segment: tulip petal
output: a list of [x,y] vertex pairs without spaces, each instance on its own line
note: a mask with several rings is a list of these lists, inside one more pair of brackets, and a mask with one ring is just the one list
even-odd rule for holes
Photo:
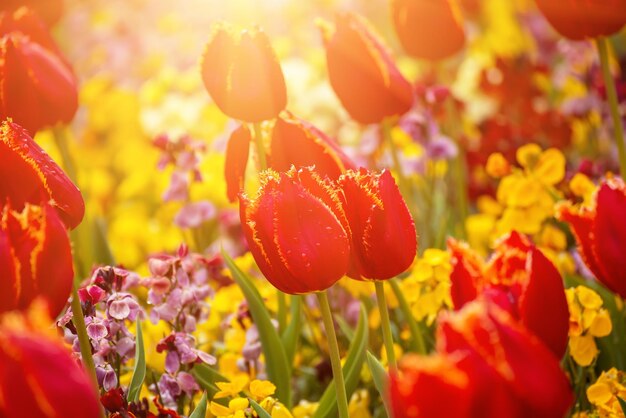
[[244,188],[245,173],[248,160],[251,138],[249,129],[244,125],[240,125],[231,135],[227,145],[225,157],[225,174],[227,191],[227,195],[230,202],[236,201],[238,195]]
[[459,310],[466,304],[476,299],[478,292],[478,283],[480,283],[482,276],[483,264],[476,254],[466,245],[452,238],[447,241],[448,250],[451,254],[451,258],[452,270],[450,275],[451,287],[451,296],[455,311]]
[[10,240],[10,235],[0,227],[0,278],[2,278],[2,290],[0,293],[0,312],[9,311],[17,308],[17,302],[20,291],[20,283],[18,279],[19,271],[19,264],[15,258],[12,248],[12,244]]

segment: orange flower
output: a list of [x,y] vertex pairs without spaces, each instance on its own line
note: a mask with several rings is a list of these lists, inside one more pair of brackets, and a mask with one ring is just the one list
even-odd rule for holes
[[626,298],[626,260],[624,256],[626,249],[626,226],[623,221],[623,217],[626,210],[626,187],[623,180],[615,178],[603,182],[596,193],[593,207],[576,210],[570,205],[561,206],[558,211],[558,218],[569,223],[575,236],[582,256],[586,264],[599,281],[622,298]]
[[19,210],[23,208],[25,203],[39,204],[43,201],[49,201],[58,211],[61,218],[69,228],[74,228],[80,223],[83,217],[85,208],[81,193],[72,182],[51,158],[34,141],[22,127],[9,121],[4,121],[0,126],[0,206],[10,201],[12,208]]
[[51,315],[56,316],[65,305],[70,294],[72,283],[74,277],[70,241],[65,227],[54,209],[50,205],[38,206],[27,204],[21,212],[13,210],[9,205],[5,206],[0,216],[0,276],[2,280],[2,292],[0,292],[0,312],[26,308],[38,297],[44,297],[49,304]]
[[438,325],[436,353],[428,357],[409,355],[401,363],[398,373],[391,376],[390,385],[390,397],[395,418],[428,418],[453,416],[457,418],[497,418],[501,417],[520,418],[528,417],[551,418],[564,416],[571,404],[573,399],[568,379],[560,368],[558,359],[542,344],[514,321],[512,317],[497,306],[482,301],[469,304],[458,312],[442,314]]
[[[283,116],[277,119],[272,131],[270,147],[267,151],[269,155],[268,162],[270,168],[280,172],[288,171],[293,165],[297,168],[314,166],[317,173],[321,176],[336,180],[347,169],[354,168],[354,164],[344,153],[338,145],[321,131],[308,122],[298,118],[286,111]],[[228,197],[230,201],[236,200],[237,194],[243,189],[245,172],[247,164],[251,139],[251,133],[247,127],[241,126],[232,133],[228,143],[226,152],[225,173]]]
[[480,296],[490,300],[509,312],[549,347],[556,356],[560,357],[564,354],[567,342],[569,323],[569,313],[562,278],[555,266],[524,236],[514,231],[500,241],[493,256],[486,265],[469,247],[452,239],[448,240],[448,248],[452,255],[453,270],[451,274],[451,294],[455,309],[460,309],[466,304]]
[[465,37],[461,12],[456,0],[391,0],[391,11],[393,19],[394,27],[403,47],[408,54],[417,58],[435,61],[446,58],[458,52],[464,47]]
[[91,418],[100,416],[98,399],[89,379],[85,372],[77,363],[57,336],[42,332],[43,327],[50,326],[49,318],[43,323],[31,324],[21,316],[12,313],[5,315],[0,324],[0,416],[5,418],[40,417],[60,417]]
[[326,51],[328,72],[331,85],[344,107],[353,119],[364,124],[379,123],[387,117],[405,114],[411,107],[414,99],[410,83],[405,79],[396,66],[389,52],[367,22],[362,18],[352,14],[337,14],[334,27],[324,23],[321,28]]
[[601,36],[609,36],[619,31],[626,23],[626,0],[536,0],[537,6],[549,22],[562,36],[574,40],[581,40],[587,38],[593,38]]
[[352,263],[349,276],[361,280],[367,279],[380,280],[389,279],[405,271],[411,264],[416,254],[417,246],[416,230],[413,219],[391,174],[387,169],[377,174],[361,168],[358,172],[350,170],[339,179],[339,185],[343,193],[345,211],[352,234]]
[[254,123],[275,118],[286,106],[286,87],[280,64],[271,46],[267,35],[260,29],[236,33],[235,29],[224,24],[216,25],[213,35],[204,52],[201,64],[202,77],[206,88],[214,101],[221,111],[230,117],[244,121]]
[[27,7],[30,9],[35,11],[39,17],[45,21],[48,26],[54,25],[61,17],[63,13],[63,0],[3,0],[0,4],[0,12],[5,12],[12,13],[23,7]]
[[324,290],[330,287],[347,272],[350,260],[350,243],[349,232],[336,190],[330,181],[322,179],[316,172],[309,168],[297,170],[293,168],[286,173],[277,173],[272,170],[267,170],[261,173],[261,186],[256,199],[250,200],[244,195],[240,195],[240,213],[244,234],[259,268],[270,283],[285,293],[298,294]]

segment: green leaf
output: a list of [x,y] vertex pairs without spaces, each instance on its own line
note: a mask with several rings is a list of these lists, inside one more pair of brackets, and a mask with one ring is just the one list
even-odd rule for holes
[[200,401],[194,410],[189,416],[189,418],[203,418],[206,416],[207,406],[207,394],[205,391]]
[[291,316],[291,320],[285,331],[281,337],[281,340],[285,350],[290,368],[293,364],[301,329],[301,309],[302,297],[298,295],[290,296],[291,304],[290,308]]
[[229,255],[222,250],[222,254],[226,264],[231,272],[234,280],[240,287],[247,301],[249,309],[255,324],[258,330],[265,359],[268,379],[277,386],[276,397],[289,408],[291,408],[291,368],[287,356],[285,348],[277,331],[272,323],[269,313],[266,308],[263,299],[251,280],[244,272],[239,269]]
[[146,366],[144,344],[141,325],[141,321],[138,319],[136,323],[136,338],[135,361],[135,365],[132,378],[129,387],[127,395],[127,400],[131,402],[139,402],[139,397],[146,373]]
[[195,378],[198,383],[208,394],[210,398],[213,398],[214,396],[219,390],[214,382],[229,382],[229,379],[224,376],[210,366],[200,363],[202,364],[197,364],[191,369],[191,373]]
[[387,395],[388,379],[388,375],[384,368],[377,358],[372,355],[370,351],[366,352],[368,366],[371,372],[374,384],[380,395],[384,405],[387,412],[387,416],[390,417],[392,416],[390,406]]
[[259,417],[260,418],[271,418],[271,415],[266,411],[256,402],[252,399],[248,399],[252,407],[257,413]]
[[426,354],[427,351],[422,332],[416,320],[415,319],[407,301],[398,283],[398,279],[394,278],[389,281],[391,287],[397,299],[405,321],[409,326],[411,338],[411,343],[413,350],[421,354]]
[[[360,378],[360,374],[365,358],[365,352],[369,338],[369,334],[367,316],[365,309],[361,305],[360,317],[343,368],[342,367],[348,400],[356,388]],[[317,409],[313,418],[323,418],[336,417],[338,413],[335,384],[331,381],[321,398]]]
[[618,396],[617,397],[617,398],[620,404],[622,411],[626,417],[626,400]]

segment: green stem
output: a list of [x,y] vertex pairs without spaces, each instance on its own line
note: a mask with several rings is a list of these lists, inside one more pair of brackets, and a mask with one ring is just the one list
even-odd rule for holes
[[87,372],[91,378],[96,389],[98,388],[98,383],[96,375],[94,361],[92,356],[91,345],[87,334],[85,322],[81,305],[77,290],[76,283],[73,285],[71,307],[73,315],[73,322],[77,333],[82,359],[82,361]]
[[411,334],[414,347],[418,353],[425,355],[426,353],[426,345],[421,331],[417,322],[414,317],[406,299],[403,294],[399,286],[397,277],[388,281],[395,295],[398,300],[399,306],[404,315],[404,319],[408,324]]
[[406,199],[410,200],[410,186],[408,181],[404,174],[400,161],[399,156],[399,152],[392,138],[391,131],[392,126],[391,125],[390,120],[386,119],[381,122],[381,127],[383,138],[387,143],[389,147],[392,158],[394,169],[396,171],[399,181],[399,187],[402,193]]
[[[287,326],[287,306],[286,297],[285,293],[277,289],[276,293],[278,302],[278,311],[279,333],[282,334],[286,330]],[[293,299],[292,302],[293,304]]]
[[624,130],[619,110],[617,96],[614,81],[610,71],[608,53],[607,39],[604,37],[600,37],[596,40],[599,53],[603,76],[608,100],[613,121],[615,140],[617,144],[619,162],[620,166],[620,172],[622,176],[626,176],[626,147],[624,143]]
[[393,372],[393,371],[397,370],[397,364],[395,356],[394,345],[390,324],[388,309],[384,289],[384,283],[381,281],[375,281],[375,286],[377,299],[381,322],[384,346],[386,351],[389,370]]
[[267,163],[265,147],[263,140],[263,136],[262,129],[260,123],[253,123],[254,133],[254,138],[258,157],[259,163],[259,172],[267,169]]
[[333,320],[328,299],[327,290],[317,293],[318,299],[323,320],[328,342],[331,363],[336,389],[338,409],[340,418],[349,418],[348,404],[341,362]]

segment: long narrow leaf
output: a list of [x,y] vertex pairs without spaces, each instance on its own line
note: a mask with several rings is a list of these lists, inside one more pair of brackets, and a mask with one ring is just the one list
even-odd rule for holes
[[291,302],[290,310],[291,314],[290,322],[281,338],[287,357],[289,366],[292,366],[296,351],[301,329],[301,310],[302,296],[293,296],[290,298]]
[[258,414],[259,418],[271,418],[271,415],[266,411],[256,402],[252,399],[248,399],[252,407],[256,412]]
[[380,395],[384,405],[387,412],[387,416],[391,417],[390,405],[387,397],[388,377],[387,373],[382,365],[376,357],[372,355],[370,351],[367,351],[366,354],[368,366],[371,372],[375,387],[376,387]]
[[189,418],[203,418],[206,416],[207,406],[207,394],[205,391],[200,401],[192,413],[190,414]]
[[264,302],[261,296],[251,280],[247,276],[244,272],[240,270],[228,254],[222,251],[225,262],[232,274],[234,280],[240,287],[247,301],[249,309],[259,334],[266,363],[267,373],[270,381],[275,384],[277,388],[276,393],[277,398],[290,409],[291,407],[291,368],[289,364],[286,352],[280,337],[273,324]]
[[139,397],[146,373],[146,366],[144,345],[141,325],[141,321],[138,319],[136,323],[136,338],[135,365],[132,378],[129,387],[127,395],[127,400],[133,402],[139,401]]
[[[356,388],[359,381],[361,369],[365,360],[365,353],[369,337],[369,332],[367,322],[367,314],[362,305],[357,328],[350,346],[346,360],[342,369],[343,371],[348,401]],[[313,418],[324,418],[335,417],[338,413],[337,406],[336,391],[334,381],[331,381],[321,398],[317,409]]]

